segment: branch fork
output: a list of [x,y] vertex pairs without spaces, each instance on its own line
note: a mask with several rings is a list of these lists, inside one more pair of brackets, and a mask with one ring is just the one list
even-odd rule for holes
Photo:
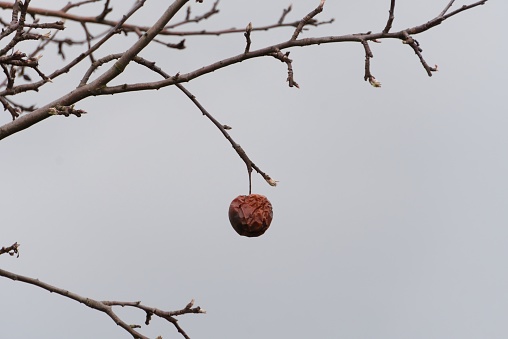
[[282,62],[287,64],[288,72],[288,76],[286,80],[289,84],[289,87],[293,87],[300,88],[298,84],[294,79],[294,74],[292,66],[292,62],[293,60],[289,58],[289,56],[290,52],[282,53],[277,47],[274,52],[270,54],[273,57],[281,61]]

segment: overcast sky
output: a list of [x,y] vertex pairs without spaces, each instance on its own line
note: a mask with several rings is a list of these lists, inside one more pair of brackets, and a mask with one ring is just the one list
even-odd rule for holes
[[[221,123],[232,126],[231,134],[259,167],[280,182],[275,189],[255,174],[252,191],[268,196],[274,208],[273,225],[259,238],[239,237],[230,225],[227,215],[230,200],[249,191],[245,165],[220,133],[176,88],[86,99],[76,107],[90,112],[81,118],[54,117],[1,141],[0,247],[20,241],[21,258],[0,257],[0,267],[100,300],[140,300],[145,304],[167,310],[181,309],[193,298],[208,314],[182,316],[179,323],[193,339],[324,338],[393,339],[462,338],[508,338],[508,270],[505,262],[508,255],[508,116],[506,112],[507,47],[504,35],[508,2],[491,0],[487,4],[461,14],[417,37],[427,62],[440,68],[430,79],[410,47],[394,40],[372,45],[372,72],[383,85],[377,90],[363,80],[364,52],[360,44],[346,43],[291,49],[295,78],[301,88],[288,88],[286,66],[274,58],[252,59],[194,80],[186,86]],[[130,338],[105,315],[75,302],[28,285],[2,278],[0,282],[0,336],[11,339],[42,338]],[[244,51],[244,36],[240,35],[187,38],[185,51],[170,50],[159,46],[147,48],[140,55],[154,61],[169,73],[186,72]],[[336,18],[334,23],[304,32],[303,37],[334,35],[383,30],[391,1],[328,1],[318,19]],[[220,1],[220,13],[202,25],[190,25],[186,30],[268,25],[277,21],[288,0]],[[393,31],[427,22],[443,9],[447,1],[399,0]],[[27,96],[25,104],[43,105],[78,85],[83,68]],[[253,49],[289,39],[292,29],[252,33]],[[172,325],[157,319],[139,331],[151,337],[181,338]],[[146,23],[154,20],[168,2],[149,1],[133,20]],[[116,83],[153,80],[157,77],[132,64]],[[287,21],[299,20],[320,1],[295,1]],[[123,51],[134,38],[118,39],[95,57]],[[41,60],[42,70],[49,73],[60,60],[47,51]],[[119,311],[129,324],[144,324],[144,313]],[[111,19],[120,18],[133,1],[115,1]],[[32,1],[33,6],[59,8],[68,1]],[[212,1],[190,2],[196,14],[210,8]],[[82,36],[82,32],[69,28],[61,36]],[[9,122],[9,113],[3,112],[0,122]],[[179,42],[178,36],[164,41]]]

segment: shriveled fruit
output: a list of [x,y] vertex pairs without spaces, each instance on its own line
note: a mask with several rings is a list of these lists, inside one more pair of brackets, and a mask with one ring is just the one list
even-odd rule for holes
[[250,237],[257,237],[263,234],[269,227],[273,217],[272,205],[265,196],[257,194],[250,194],[249,196],[241,195],[235,198],[231,203],[229,209],[229,219],[232,226],[239,235]]

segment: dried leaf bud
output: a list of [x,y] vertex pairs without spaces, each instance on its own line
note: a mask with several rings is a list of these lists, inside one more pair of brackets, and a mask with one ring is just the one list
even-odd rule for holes
[[235,198],[231,203],[229,209],[229,219],[232,226],[239,235],[250,237],[257,237],[263,234],[269,227],[273,217],[272,205],[265,196],[257,194],[252,194],[247,196],[241,195]]
[[377,88],[381,87],[381,83],[375,79],[376,78],[372,76],[369,78],[369,82],[373,87]]
[[270,178],[266,180],[267,182],[270,186],[275,186],[273,187],[277,186],[277,182],[279,182],[271,178]]
[[195,302],[194,298],[193,300],[192,298],[191,301],[186,305],[185,309],[191,309],[193,306]]

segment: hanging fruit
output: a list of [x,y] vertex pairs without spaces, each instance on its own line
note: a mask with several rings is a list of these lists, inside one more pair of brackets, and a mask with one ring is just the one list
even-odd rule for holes
[[263,234],[269,227],[273,217],[273,213],[272,206],[268,199],[264,196],[259,194],[250,194],[249,196],[241,195],[235,198],[231,203],[229,209],[229,219],[231,224],[237,233],[242,236],[253,237],[257,237]]

